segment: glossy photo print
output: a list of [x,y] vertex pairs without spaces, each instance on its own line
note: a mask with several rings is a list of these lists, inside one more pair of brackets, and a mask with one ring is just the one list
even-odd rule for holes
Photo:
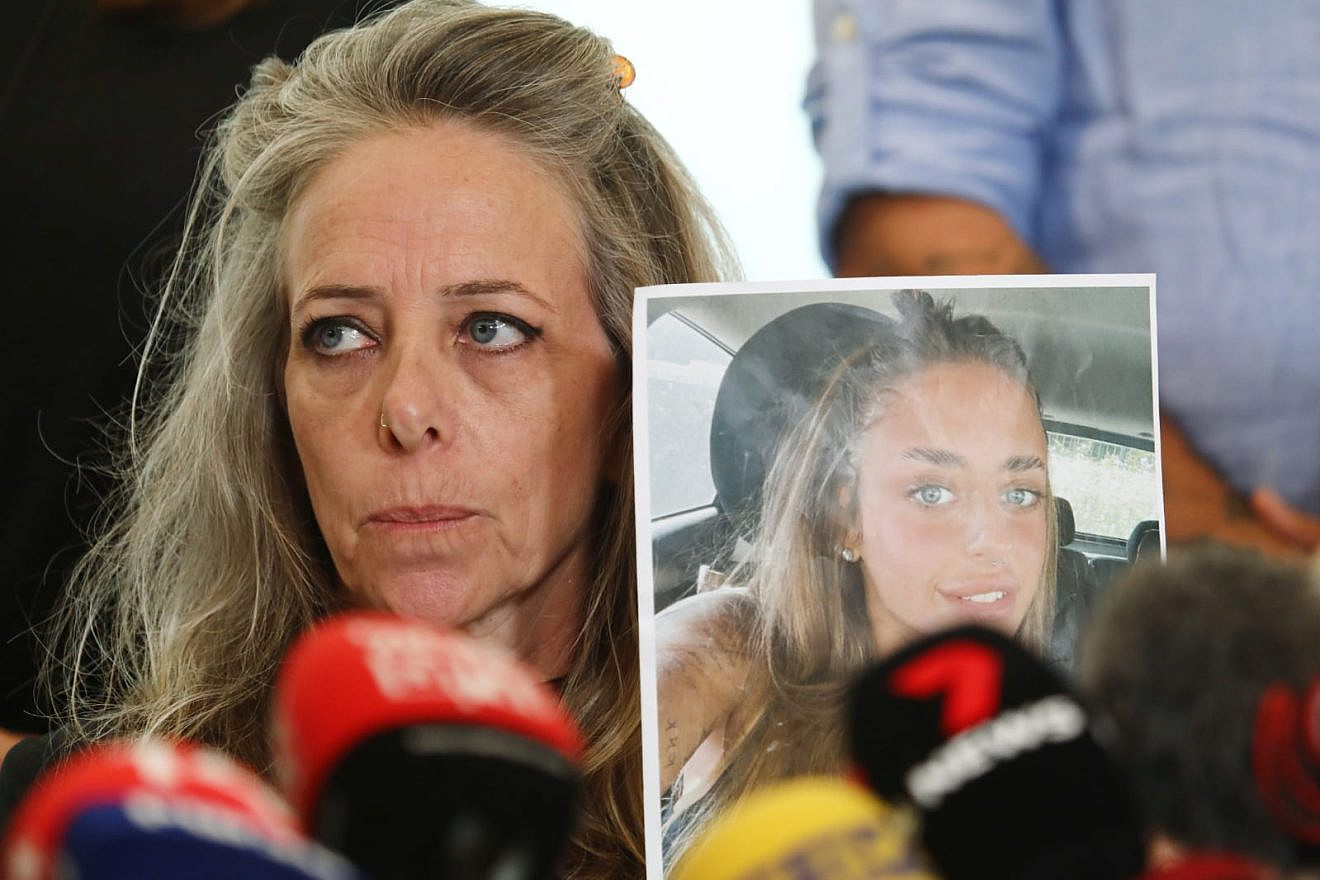
[[639,289],[634,319],[636,458],[648,876],[666,877],[715,819],[753,792],[802,776],[841,774],[846,762],[841,710],[852,677],[869,664],[927,634],[972,622],[1014,638],[1066,677],[1071,675],[1078,636],[1105,587],[1137,559],[1162,553],[1162,505],[1158,447],[1153,275],[886,278],[767,284],[681,285]]

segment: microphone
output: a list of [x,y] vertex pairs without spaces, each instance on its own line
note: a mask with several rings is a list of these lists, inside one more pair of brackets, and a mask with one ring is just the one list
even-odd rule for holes
[[1320,677],[1316,677],[1302,693],[1281,681],[1265,687],[1259,700],[1251,737],[1251,764],[1257,792],[1275,824],[1288,838],[1293,856],[1297,863],[1312,870],[1320,866]]
[[882,877],[928,880],[931,876],[916,845],[911,814],[890,809],[861,786],[844,780],[821,777],[801,777],[758,789],[712,821],[676,865],[670,880],[767,880],[771,878],[819,878],[831,880],[869,880]]
[[14,814],[0,860],[7,880],[131,880],[362,880],[349,863],[303,837],[289,808],[254,774],[215,750],[191,744],[149,739],[133,742],[117,741],[91,747],[41,777]]
[[1151,869],[1137,880],[1272,880],[1278,876],[1276,871],[1261,864],[1231,853],[1212,853],[1194,852],[1169,864]]
[[273,729],[277,777],[308,832],[378,880],[551,878],[575,824],[582,783],[578,766],[583,746],[580,735],[553,692],[504,650],[458,633],[379,613],[359,613],[332,618],[303,635],[290,650],[277,681]]
[[1011,638],[983,627],[963,626],[922,638],[867,670],[856,682],[849,696],[848,725],[851,753],[860,774],[883,799],[913,804],[922,815],[921,840],[939,874],[947,880],[982,878],[1125,880],[1140,874],[1144,863],[1142,832],[1124,777],[1090,733],[1086,713],[1059,676]]

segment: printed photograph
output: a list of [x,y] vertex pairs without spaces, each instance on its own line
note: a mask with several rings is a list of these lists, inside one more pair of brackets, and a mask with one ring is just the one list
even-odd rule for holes
[[843,772],[841,703],[856,672],[919,637],[963,623],[980,623],[1009,635],[1068,677],[1073,670],[1078,636],[1107,585],[1136,561],[1162,553],[1153,275],[881,278],[766,284],[681,285],[639,289],[635,315],[635,405],[648,874],[663,877],[715,815],[757,788],[790,778]]

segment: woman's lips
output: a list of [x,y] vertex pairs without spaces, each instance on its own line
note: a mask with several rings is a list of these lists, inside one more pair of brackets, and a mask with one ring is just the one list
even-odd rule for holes
[[991,614],[1011,608],[1016,585],[1009,580],[1001,579],[966,582],[938,589],[939,594],[948,601],[969,612]]
[[378,527],[393,531],[437,531],[455,528],[471,520],[478,515],[476,511],[467,508],[448,506],[422,506],[418,507],[397,507],[374,512],[366,520],[367,525]]
[[1007,597],[1007,591],[988,591],[988,592],[959,597],[961,600],[981,604],[989,604],[1000,600]]

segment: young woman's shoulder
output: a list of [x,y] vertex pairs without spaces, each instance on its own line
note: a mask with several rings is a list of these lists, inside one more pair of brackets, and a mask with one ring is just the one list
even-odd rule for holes
[[743,588],[723,587],[679,601],[656,617],[656,657],[662,789],[668,789],[696,749],[712,734],[723,730],[742,699],[753,652],[749,648],[756,618],[754,601]]
[[749,645],[756,621],[755,603],[746,588],[722,587],[709,592],[699,593],[678,602],[661,612],[656,621],[657,659],[691,668],[692,672],[730,687],[741,687],[750,655]]
[[735,625],[744,621],[749,621],[755,615],[755,602],[748,589],[740,586],[725,585],[699,592],[678,601],[661,611],[657,619],[676,617],[707,620],[713,624]]

